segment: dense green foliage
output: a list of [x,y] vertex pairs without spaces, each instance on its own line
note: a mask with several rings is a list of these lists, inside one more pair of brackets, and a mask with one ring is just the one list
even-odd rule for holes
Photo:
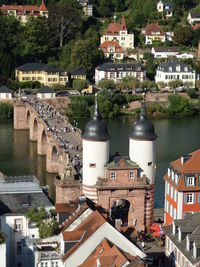
[[168,110],[170,115],[181,115],[186,116],[193,115],[195,112],[196,111],[194,105],[190,102],[188,98],[181,96],[177,94],[173,94],[168,97],[169,102],[169,106]]
[[6,235],[4,234],[0,231],[0,244],[2,244],[6,242]]
[[88,88],[89,84],[89,81],[87,80],[76,79],[72,81],[74,82],[73,83],[72,85],[73,89],[80,91],[82,91],[84,89]]
[[30,223],[37,223],[37,225],[39,228],[40,239],[41,238],[43,238],[51,236],[55,234],[58,234],[59,230],[58,229],[58,223],[56,219],[55,218],[55,213],[52,209],[50,212],[50,214],[43,208],[36,210],[34,208],[30,208],[28,213],[27,216],[29,220]]
[[0,119],[11,119],[13,116],[13,106],[11,104],[7,103],[0,103]]

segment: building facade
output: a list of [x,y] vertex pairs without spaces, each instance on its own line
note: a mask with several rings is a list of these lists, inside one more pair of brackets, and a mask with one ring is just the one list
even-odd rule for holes
[[199,226],[200,218],[200,213],[191,215],[189,215],[184,219],[174,220],[172,224],[164,228],[166,234],[165,243],[165,254],[167,258],[167,266],[172,267],[170,266],[187,267],[198,267],[200,264],[200,242],[199,244],[200,236],[200,230]]
[[105,57],[110,59],[111,60],[115,61],[116,60],[123,60],[123,48],[117,43],[119,42],[113,41],[106,41],[100,45],[100,50],[101,48],[103,52]]
[[27,22],[29,17],[44,17],[48,18],[48,11],[43,1],[39,7],[38,6],[26,5],[25,6],[19,5],[2,5],[1,7],[1,11],[3,14],[15,16],[16,18],[24,24]]
[[152,54],[153,54],[155,58],[163,58],[174,57],[178,55],[180,51],[181,50],[177,47],[167,47],[161,46],[163,47],[152,47]]
[[0,100],[7,100],[12,99],[13,95],[13,91],[12,91],[8,88],[5,86],[1,86],[0,89]]
[[129,48],[132,49],[134,49],[134,34],[128,34],[127,28],[126,25],[125,19],[123,16],[121,23],[110,23],[108,27],[104,32],[103,36],[101,38],[101,45],[106,41],[114,41],[116,42],[125,50]]
[[113,80],[115,83],[119,82],[125,77],[130,76],[138,79],[138,80],[142,81],[144,80],[146,76],[146,72],[144,68],[141,64],[137,63],[121,63],[123,64],[115,63],[105,63],[95,68],[95,82],[97,85],[99,81],[103,79]]
[[158,67],[156,71],[155,81],[156,83],[163,82],[167,84],[171,81],[178,80],[179,80],[184,84],[191,84],[191,87],[195,87],[196,74],[197,73],[193,70],[187,65],[181,62],[177,61],[170,61],[172,62],[162,63],[158,66]]
[[173,222],[173,220],[180,219],[184,219],[188,213],[194,213],[200,211],[200,184],[199,175],[200,167],[199,169],[200,155],[200,150],[196,150],[190,154],[182,157],[170,163],[170,168],[169,166],[168,171],[164,177],[165,183],[165,218],[164,216],[165,225],[167,226]]
[[122,225],[127,225],[142,230],[149,229],[153,221],[155,174],[156,137],[153,124],[146,119],[145,105],[143,101],[139,120],[133,124],[129,139],[129,156],[123,157],[118,154],[109,158],[109,136],[105,122],[102,120],[98,110],[97,101],[93,118],[86,126],[82,136],[83,140],[83,183],[82,190],[83,194],[106,209],[111,215],[113,222],[120,220]]
[[51,87],[45,86],[39,89],[37,94],[37,98],[42,99],[48,99],[55,98],[56,96],[56,95],[55,91],[50,88]]
[[6,235],[6,260],[7,266],[13,266],[15,267],[22,266],[22,240],[27,237],[32,238],[39,238],[39,234],[37,225],[29,224],[28,220],[27,215],[29,208],[39,208],[43,207],[47,210],[53,209],[53,206],[43,191],[39,184],[37,180],[34,176],[9,177],[3,176],[0,183],[0,219],[1,229],[2,233]]
[[68,73],[66,70],[53,66],[49,66],[43,63],[27,63],[17,68],[16,69],[15,74],[16,80],[21,81],[19,82],[33,81],[37,81],[44,85],[51,86],[54,84],[58,84],[65,85],[68,80]]
[[157,4],[157,10],[160,14],[162,12],[165,17],[168,18],[172,17],[173,15],[173,7],[171,3],[163,2],[164,1],[159,1]]
[[188,23],[191,25],[199,24],[200,22],[200,13],[193,13],[189,12],[187,19]]

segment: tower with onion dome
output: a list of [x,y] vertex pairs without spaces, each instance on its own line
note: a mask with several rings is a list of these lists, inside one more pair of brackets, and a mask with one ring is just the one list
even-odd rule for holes
[[135,162],[140,166],[141,170],[141,176],[144,174],[147,178],[148,183],[150,184],[154,184],[155,178],[155,169],[156,147],[156,140],[157,136],[155,133],[154,129],[154,125],[147,119],[146,114],[146,108],[145,103],[143,100],[141,107],[141,111],[139,116],[139,120],[133,123],[131,131],[129,137],[129,156],[131,160],[131,161]]
[[89,198],[95,202],[97,202],[97,189],[93,186],[95,186],[98,179],[98,177],[104,177],[105,173],[105,166],[109,160],[109,135],[107,129],[106,123],[105,123],[100,115],[98,105],[98,101],[96,96],[95,102],[95,106],[93,118],[87,123],[82,135],[83,149],[83,180],[82,193]]

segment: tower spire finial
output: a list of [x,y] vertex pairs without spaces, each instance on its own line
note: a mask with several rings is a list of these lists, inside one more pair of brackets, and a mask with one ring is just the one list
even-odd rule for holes
[[140,118],[142,118],[146,117],[146,109],[145,98],[145,94],[143,94],[143,99],[141,105]]
[[98,100],[98,94],[95,94],[95,104],[94,113],[93,117],[95,118],[99,118],[100,117],[99,113]]

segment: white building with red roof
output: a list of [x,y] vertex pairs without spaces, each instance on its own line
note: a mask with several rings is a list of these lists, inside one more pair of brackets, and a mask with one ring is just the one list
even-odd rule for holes
[[174,220],[179,219],[184,219],[188,213],[193,213],[200,212],[200,149],[197,150],[170,163],[170,167],[169,167],[167,172],[164,177],[165,183],[165,213],[164,218],[166,226],[171,224]]
[[144,30],[141,32],[144,34],[145,38],[145,44],[152,44],[153,41],[157,41],[164,42],[166,41],[166,36],[164,30],[156,23],[150,23],[152,24],[148,24]]
[[45,5],[43,1],[42,2],[40,6],[28,5],[23,5],[25,6],[19,5],[2,5],[0,8],[2,13],[7,15],[11,15],[14,16],[24,24],[25,24],[30,16],[37,17],[44,17],[48,18],[48,10]]
[[123,59],[123,49],[118,43],[118,42],[111,40],[112,41],[107,41],[103,42],[100,46],[100,49],[102,49],[106,58],[108,58],[112,60],[119,60]]
[[106,41],[114,41],[116,42],[125,50],[129,48],[134,49],[134,34],[128,34],[127,28],[124,16],[123,17],[121,23],[110,23],[108,27],[109,28],[106,28],[102,37],[101,38],[101,44],[102,44]]

